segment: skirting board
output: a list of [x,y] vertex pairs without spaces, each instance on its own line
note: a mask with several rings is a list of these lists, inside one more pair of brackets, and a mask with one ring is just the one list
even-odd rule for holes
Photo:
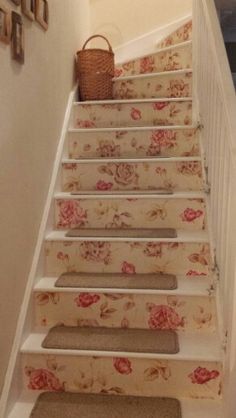
[[156,29],[132,40],[114,49],[115,57],[116,64],[120,64],[129,60],[154,52],[157,47],[157,43],[177,29],[179,27],[183,25],[191,19],[193,15],[187,15],[175,21],[163,26]]

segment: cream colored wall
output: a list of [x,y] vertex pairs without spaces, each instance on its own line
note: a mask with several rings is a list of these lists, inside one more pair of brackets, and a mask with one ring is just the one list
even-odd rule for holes
[[[1,226],[0,249],[0,353],[0,388],[2,385],[13,338],[18,315],[32,258],[45,201],[67,101],[73,82],[73,54],[80,46],[89,33],[89,0],[50,0],[50,23],[48,32],[44,32],[37,24],[24,19],[25,25],[25,65],[22,66],[10,59],[10,47],[0,43],[0,222]],[[2,0],[6,6],[18,10],[11,1]]]
[[169,23],[191,13],[192,9],[192,0],[90,0],[91,6],[91,17],[92,33],[101,33],[108,37],[114,47],[121,45],[124,43],[137,37]]

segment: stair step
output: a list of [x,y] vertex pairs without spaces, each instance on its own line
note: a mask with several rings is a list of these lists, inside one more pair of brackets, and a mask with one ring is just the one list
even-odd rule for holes
[[73,129],[68,131],[68,157],[73,159],[80,158],[101,158],[108,157],[112,158],[123,157],[130,158],[150,156],[178,157],[179,156],[200,156],[199,141],[199,130],[195,127],[188,126],[178,127],[162,127],[158,128],[154,127],[144,128],[130,128],[116,129],[112,128],[102,129]]
[[39,396],[31,416],[31,418],[79,418],[95,418],[99,417],[106,418],[117,418],[121,417],[138,418],[182,418],[180,402],[176,399],[172,398],[153,398],[117,396],[113,395],[98,395],[84,394],[62,393],[44,393]]
[[82,195],[78,192],[56,194],[55,199],[55,229],[94,228],[112,228],[114,234],[114,229],[139,228],[142,224],[142,228],[156,229],[157,228],[168,228],[192,230],[200,230],[206,228],[206,216],[205,199],[198,197],[201,195],[192,193],[178,194],[163,192],[157,195],[148,193],[141,195],[136,192],[131,195],[121,193],[111,194],[111,193],[99,195],[99,192],[94,195]]
[[176,276],[172,275],[145,274],[120,274],[118,273],[106,276],[101,273],[96,273],[92,275],[83,273],[75,273],[63,273],[58,279],[55,284],[55,287],[78,288],[93,288],[97,287],[102,288],[111,288],[118,289],[122,288],[133,289],[145,289],[168,290],[173,290],[177,289],[177,281]]
[[159,48],[164,48],[171,45],[177,45],[181,42],[185,42],[192,39],[192,19],[185,23],[185,24],[178,28],[169,35],[157,44]]
[[[182,418],[222,418],[222,402],[218,400],[190,399],[182,398],[178,398],[181,404]],[[7,418],[30,418],[30,415],[38,397],[38,391],[23,392],[17,401],[14,405],[9,415],[7,415]],[[125,417],[124,413],[122,417]],[[58,416],[55,417],[58,418]]]
[[113,90],[113,98],[116,99],[160,98],[181,97],[192,97],[192,71],[190,70],[180,71],[170,72],[154,73],[124,77],[121,77],[114,79]]
[[188,191],[198,191],[203,190],[204,185],[203,180],[202,163],[200,157],[186,157],[184,158],[163,158],[137,159],[122,159],[79,160],[68,160],[64,159],[62,162],[62,189],[64,192],[73,191],[104,190],[125,190],[131,192],[134,190],[144,191],[145,190],[155,190]]
[[[118,275],[113,276],[104,274],[84,275],[67,273],[59,278],[59,284],[65,279],[68,284],[75,287],[57,287],[57,281],[51,278],[43,279],[34,287],[35,324],[40,327],[52,327],[58,324],[69,326],[82,326],[114,328],[151,329],[177,329],[181,331],[209,332],[214,332],[216,328],[216,307],[214,295],[209,280],[205,279],[206,283],[197,285],[197,278],[192,285],[193,278],[180,282],[179,287],[175,288],[176,279],[163,274],[161,291],[157,288],[155,280],[158,284],[157,275],[141,275],[141,286],[133,289],[126,285],[126,281],[136,287],[136,274]],[[78,284],[84,288],[76,287],[75,278],[82,276],[83,282]],[[132,266],[124,262],[124,267],[131,272]],[[149,276],[153,277],[154,284],[152,289]],[[169,280],[169,288],[162,283]],[[124,286],[121,289],[117,288],[117,283]],[[145,284],[144,277],[147,279]]]
[[192,66],[192,40],[180,43],[177,45],[173,45],[161,48],[154,53],[137,58],[131,61],[129,61],[116,65],[115,73],[116,77],[123,76],[156,72],[169,71],[191,68]]
[[146,238],[177,238],[177,234],[176,230],[170,228],[154,229],[131,229],[127,228],[121,229],[101,229],[103,228],[97,229],[87,229],[72,229],[66,232],[66,237],[115,237]]
[[175,354],[179,351],[178,336],[176,332],[172,330],[152,330],[130,329],[90,327],[78,327],[54,326],[48,333],[41,346],[46,349],[62,349],[79,350],[100,351],[129,352],[138,353]]
[[146,125],[150,126],[167,125],[188,125],[192,124],[192,98],[189,97],[185,98],[174,98],[130,100],[114,100],[100,101],[78,102],[74,103],[71,120],[71,128],[90,128],[132,126],[141,126]]

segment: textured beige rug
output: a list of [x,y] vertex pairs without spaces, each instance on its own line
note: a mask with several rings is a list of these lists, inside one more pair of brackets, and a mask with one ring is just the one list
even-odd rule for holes
[[29,418],[182,418],[180,401],[173,398],[149,398],[125,396],[80,394],[64,393],[42,393],[39,397]]
[[146,353],[176,354],[179,350],[178,336],[175,331],[169,330],[130,329],[90,327],[78,327],[54,326],[48,333],[42,344],[42,348],[88,350],[107,351]]
[[140,238],[176,238],[177,234],[176,230],[171,228],[149,229],[127,229],[129,228],[121,229],[94,229],[75,229],[69,230],[66,234],[67,237],[112,237],[117,238],[115,237]]
[[140,289],[163,290],[173,290],[177,289],[177,280],[176,276],[172,275],[164,274],[125,274],[115,273],[111,274],[103,273],[75,273],[63,273],[58,279],[55,284],[56,287],[73,288],[103,288],[126,289]]

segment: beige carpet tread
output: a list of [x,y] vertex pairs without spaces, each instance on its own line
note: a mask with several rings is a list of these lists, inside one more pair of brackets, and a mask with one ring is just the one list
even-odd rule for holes
[[54,287],[75,288],[97,288],[132,289],[139,289],[162,290],[173,290],[177,289],[177,280],[176,276],[172,275],[164,274],[125,274],[115,273],[111,274],[103,273],[75,273],[63,273],[57,280]]
[[115,237],[140,238],[176,238],[177,234],[176,230],[171,228],[149,229],[131,229],[127,228],[123,229],[94,229],[71,229],[66,233],[66,237],[112,237],[117,238]]
[[175,354],[179,352],[178,336],[176,332],[171,330],[154,330],[130,329],[90,327],[78,327],[56,326],[49,331],[42,344],[42,348],[61,349],[101,351],[111,351],[141,353]]
[[118,195],[149,195],[153,194],[160,195],[173,195],[173,191],[171,190],[126,190],[120,191],[122,190],[106,191],[99,191],[95,190],[93,191],[89,190],[91,191],[76,191],[69,193],[72,195],[89,195],[87,194],[97,195],[104,194],[104,195],[108,194],[109,195],[113,194]]
[[109,395],[78,394],[72,393],[50,393],[49,392],[40,394],[31,413],[30,418],[182,418],[180,401],[173,398],[161,398],[121,396]]

